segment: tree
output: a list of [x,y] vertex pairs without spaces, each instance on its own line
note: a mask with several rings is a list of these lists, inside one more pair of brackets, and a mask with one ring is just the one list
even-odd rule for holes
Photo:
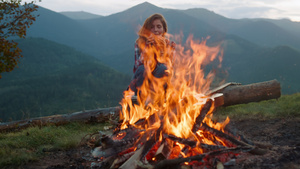
[[21,4],[21,0],[1,0],[0,9],[0,79],[2,78],[1,73],[5,72],[9,72],[13,70],[17,65],[21,56],[22,58],[21,49],[17,47],[18,43],[12,40],[17,37],[21,38],[25,38],[26,34],[26,30],[29,26],[33,24],[37,16],[33,15],[33,11],[37,11],[38,6],[33,3],[33,2]]

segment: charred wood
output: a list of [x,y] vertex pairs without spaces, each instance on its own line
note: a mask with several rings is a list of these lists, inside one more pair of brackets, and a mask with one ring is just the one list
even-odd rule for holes
[[226,153],[230,153],[230,152],[234,153],[247,152],[252,150],[254,148],[252,147],[246,147],[247,146],[243,147],[229,148],[226,149],[215,151],[194,156],[192,156],[184,158],[170,159],[164,160],[160,162],[159,162],[152,167],[156,169],[172,168],[172,166],[176,166],[181,164],[185,162],[198,161],[200,161],[204,159],[205,158],[212,158],[212,157]]
[[[118,138],[118,135],[111,136],[103,135],[102,136],[100,139],[100,144],[101,146],[94,149],[93,154],[94,157],[101,158],[106,158],[111,156],[115,156],[122,152],[123,152],[134,146],[134,145],[137,140],[137,139],[139,132],[137,132],[137,129],[132,129],[127,132],[121,134],[125,134],[125,136],[120,136],[122,137]],[[126,135],[130,135],[128,136],[126,138]]]
[[201,124],[203,120],[211,108],[213,103],[214,102],[210,99],[208,99],[206,103],[203,106],[200,112],[200,113],[196,119],[193,127],[192,130],[193,133],[197,132],[200,126],[198,125]]
[[123,169],[129,169],[129,168],[133,169],[137,168],[137,163],[142,155],[141,155],[144,150],[145,145],[142,145],[140,149],[136,150],[134,154],[124,163],[118,168]]
[[236,128],[231,126],[230,123],[226,125],[224,129],[224,131],[232,135],[237,138],[240,138],[240,140],[248,144],[253,145],[254,145],[254,143],[246,138],[245,136],[238,132]]
[[117,157],[114,161],[110,167],[110,169],[117,168],[118,168],[125,162],[133,155],[134,155],[135,152],[131,152],[127,153]]
[[194,147],[198,144],[194,141],[192,140],[191,140],[178,137],[177,137],[173,135],[164,134],[164,138],[167,138],[173,141],[186,145],[193,148]]
[[236,145],[243,146],[251,147],[254,149],[249,152],[256,155],[263,155],[267,153],[267,151],[266,149],[262,149],[252,145],[246,143],[242,141],[238,140],[231,136],[216,129],[209,127],[207,124],[203,123],[202,124],[200,128],[201,129],[204,131],[207,131],[219,137],[227,140]]
[[157,150],[155,155],[155,159],[158,161],[160,161],[168,158],[172,150],[174,142],[172,140],[166,139],[162,142],[162,143],[160,147]]
[[154,132],[154,133],[148,141],[144,144],[144,148],[142,152],[139,160],[142,161],[142,160],[147,154],[156,143],[158,142],[161,132],[163,128],[163,124],[161,123],[160,127],[158,128],[156,132]]
[[164,134],[164,137],[172,140],[179,143],[183,144],[192,148],[196,147],[197,146],[208,151],[216,150],[225,149],[226,147],[219,145],[212,145],[201,143],[198,145],[196,141],[186,139],[174,136],[175,135],[168,135]]
[[217,145],[211,145],[202,143],[201,142],[200,147],[208,151],[213,151],[217,150],[226,149],[226,147],[225,146]]

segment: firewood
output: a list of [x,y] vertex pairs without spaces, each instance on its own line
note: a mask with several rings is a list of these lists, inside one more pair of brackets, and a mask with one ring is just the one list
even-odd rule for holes
[[193,148],[194,147],[197,145],[196,141],[191,140],[178,137],[174,136],[175,135],[164,134],[164,138],[167,138],[173,141],[186,145]]
[[[134,146],[138,138],[141,131],[142,130],[137,129],[133,127],[129,127],[131,128],[124,129],[124,131],[122,130],[118,133],[116,133],[111,136],[105,135],[101,135],[100,142],[101,146],[100,148],[98,147],[94,149],[93,153],[95,157],[100,158],[106,158],[111,156],[115,156],[122,152],[123,152]],[[123,136],[119,137],[119,135],[120,134]]]
[[157,150],[155,156],[156,161],[160,161],[168,158],[171,152],[173,147],[174,141],[167,139],[165,139],[162,143],[160,147]]
[[266,149],[262,149],[252,145],[246,143],[242,141],[238,140],[231,136],[216,129],[209,127],[207,124],[203,123],[202,124],[200,128],[201,129],[205,131],[207,131],[213,134],[214,134],[214,135],[227,140],[233,143],[234,144],[241,146],[253,147],[252,148],[254,149],[249,152],[256,155],[263,155],[267,153],[267,151]]
[[142,147],[141,145],[141,148],[135,151],[135,152],[124,164],[119,167],[121,169],[129,169],[129,168],[133,169],[137,168],[137,163],[139,160],[143,151],[144,151],[144,146],[145,148],[144,144]]
[[232,135],[233,136],[240,139],[242,141],[248,144],[253,145],[254,145],[253,141],[248,140],[245,136],[238,132],[237,129],[229,124],[227,124],[224,129],[225,132]]
[[208,151],[216,150],[225,149],[226,147],[219,145],[210,145],[202,143],[201,143],[197,145],[197,142],[195,141],[182,138],[174,136],[175,135],[170,135],[164,134],[164,137],[172,140],[179,143],[183,144],[192,148],[196,147],[197,146]]
[[156,144],[159,139],[161,132],[163,128],[163,124],[162,122],[160,126],[157,130],[151,137],[144,145],[145,146],[142,152],[141,156],[139,160],[143,160],[143,159],[154,145]]
[[163,125],[161,124],[159,128],[153,133],[149,140],[146,141],[145,144],[142,145],[141,148],[135,151],[134,155],[129,158],[120,168],[121,169],[122,169],[133,168],[131,169],[137,168],[137,163],[138,161],[142,161],[143,159],[151,149],[157,142],[159,140],[160,132],[162,131]]
[[226,147],[225,146],[217,145],[212,145],[201,143],[199,146],[203,149],[205,149],[207,151],[213,151],[217,150],[226,149]]
[[193,134],[194,133],[197,132],[199,127],[200,127],[199,124],[201,124],[203,120],[211,108],[213,103],[211,99],[208,99],[206,103],[203,106],[200,112],[200,113],[196,119],[196,120],[192,129]]
[[122,155],[117,157],[114,161],[110,167],[111,169],[115,168],[119,168],[122,164],[128,160],[131,156],[135,154],[135,152],[130,152],[126,154],[124,154]]
[[223,149],[223,150],[214,151],[207,153],[205,153],[197,155],[184,158],[171,159],[163,160],[155,164],[153,168],[158,169],[163,169],[169,167],[170,169],[170,167],[179,165],[185,162],[197,161],[201,161],[203,159],[208,157],[212,157],[226,153],[230,153],[228,152],[234,153],[247,152],[252,150],[254,148],[252,147],[245,146],[243,147],[239,147]]

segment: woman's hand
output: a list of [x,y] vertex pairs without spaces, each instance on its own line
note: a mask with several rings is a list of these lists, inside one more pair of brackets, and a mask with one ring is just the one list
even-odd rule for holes
[[151,35],[147,38],[146,43],[146,45],[153,45],[157,42],[155,42],[155,37],[154,39],[153,35]]
[[167,44],[167,39],[165,37],[158,35],[152,35],[152,34],[147,38],[146,43],[146,45],[156,45],[160,46],[164,45],[163,46]]

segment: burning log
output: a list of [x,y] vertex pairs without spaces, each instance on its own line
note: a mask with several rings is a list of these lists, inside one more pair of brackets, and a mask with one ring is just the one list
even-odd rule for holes
[[173,136],[175,135],[164,134],[164,137],[177,142],[188,146],[191,147],[195,147],[197,144],[197,142],[191,140],[185,139],[179,137]]
[[206,103],[204,105],[200,112],[199,116],[197,117],[194,125],[192,129],[192,131],[194,134],[197,130],[198,132],[199,126],[200,128],[199,124],[201,124],[201,123],[211,108],[213,103],[214,102],[210,99],[208,99]]
[[160,133],[162,129],[163,125],[161,124],[159,128],[157,130],[151,137],[140,149],[136,151],[136,153],[123,164],[120,168],[121,169],[133,168],[133,169],[137,167],[137,161],[141,161],[146,155],[150,150],[157,142],[159,138]]
[[172,140],[166,139],[165,139],[161,145],[157,150],[155,155],[155,159],[158,161],[160,161],[168,158],[172,150],[174,142]]
[[166,135],[165,133],[164,137],[177,142],[183,144],[192,148],[198,146],[204,149],[209,150],[209,151],[212,150],[218,150],[227,148],[225,146],[217,145],[212,145],[201,143],[198,145],[196,141],[192,141],[192,140],[185,139],[171,135]]

